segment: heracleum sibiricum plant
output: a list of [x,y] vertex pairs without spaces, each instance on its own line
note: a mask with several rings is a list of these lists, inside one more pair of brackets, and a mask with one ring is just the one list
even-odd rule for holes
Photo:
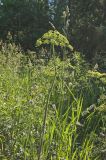
[[72,50],[73,50],[72,44],[71,46],[67,38],[61,34],[56,30],[51,30],[49,31],[43,35],[40,39],[37,40],[36,45],[38,47],[45,44],[57,46],[69,48]]
[[[55,52],[55,46],[59,47],[63,48],[61,49],[67,48],[71,50],[73,50],[73,48],[70,44],[66,37],[61,34],[56,30],[51,30],[49,31],[43,35],[40,39],[37,40],[36,45],[38,47],[45,45],[49,45],[50,47],[51,53],[53,56],[54,62],[55,74],[54,78],[53,83],[54,84],[56,78],[57,70],[56,72],[57,68],[56,70],[55,55],[56,57]],[[45,108],[44,117],[42,130],[41,137],[41,141],[40,145],[39,150],[38,160],[40,160],[41,159],[42,149],[44,133],[46,122],[47,115],[48,105],[46,105]],[[53,86],[50,87],[53,88]],[[63,69],[64,71],[64,66]]]
[[45,45],[49,45],[50,48],[52,53],[50,54],[54,55],[55,53],[55,49],[54,51],[55,48],[53,47],[61,47],[64,51],[65,48],[70,49],[71,52],[73,50],[73,46],[69,43],[68,39],[56,30],[51,30],[49,31],[43,35],[40,39],[37,40],[36,45],[38,47]]

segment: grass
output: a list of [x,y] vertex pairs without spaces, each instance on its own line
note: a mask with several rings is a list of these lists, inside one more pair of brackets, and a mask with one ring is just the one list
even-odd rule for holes
[[77,52],[73,55],[73,59],[67,59],[62,61],[58,58],[52,59],[46,64],[44,60],[36,59],[32,64],[30,56],[26,56],[14,45],[12,46],[5,46],[4,50],[2,49],[0,53],[0,140],[1,152],[0,159],[5,160],[58,160],[105,160],[106,154],[105,155],[106,141],[106,127],[105,125],[106,119],[105,115],[106,111],[106,86],[105,79],[101,81],[101,77],[95,76],[95,72],[90,74],[88,65],[87,65]]

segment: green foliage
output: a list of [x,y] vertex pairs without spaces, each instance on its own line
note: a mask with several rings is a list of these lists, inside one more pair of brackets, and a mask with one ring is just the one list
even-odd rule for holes
[[[52,13],[54,17],[53,22],[58,30],[61,31],[63,31],[72,43],[74,47],[85,55],[89,59],[87,60],[91,60],[91,58],[95,57],[95,56],[97,52],[100,56],[101,54],[101,52],[106,52],[106,45],[105,47],[106,41],[106,26],[106,17],[105,19],[106,11],[106,4],[105,0],[92,0],[94,1],[88,0],[87,1],[81,0],[80,1],[74,0],[64,0],[66,1],[58,0],[51,0],[52,2],[51,7],[52,5]],[[54,8],[54,13],[53,11]]]
[[15,0],[1,0],[2,4],[2,6],[0,2],[0,40],[1,38],[5,40],[7,35],[8,31],[10,31],[13,37],[14,42],[20,44],[25,49],[34,49],[34,42],[36,38],[36,41],[39,37],[49,29],[49,24],[48,9],[49,11],[48,5],[48,1],[46,0],[24,0],[19,1]]
[[[93,0],[91,3],[91,0],[86,1],[82,0],[79,1],[75,0],[64,0],[66,1],[60,0],[49,0],[51,1],[45,0],[23,0],[19,1],[15,0],[1,0],[0,7],[0,37],[4,40],[6,40],[7,33],[10,31],[13,36],[13,39],[15,43],[20,43],[23,47],[24,49],[28,49],[35,50],[35,40],[37,40],[43,34],[48,31],[51,27],[50,28],[49,20],[53,23],[55,27],[59,32],[64,34],[75,48],[82,53],[90,60],[95,57],[96,62],[97,64],[98,59],[96,55],[97,53],[101,58],[101,52],[106,53],[106,26],[106,4],[105,0]],[[103,57],[101,61],[100,65],[103,66],[104,60],[102,64]],[[52,43],[57,43],[53,41]],[[48,43],[50,42],[45,42]]]
[[106,70],[106,52],[101,53],[95,54],[95,57],[93,59],[93,64],[98,64],[98,69],[103,72],[105,72]]
[[65,159],[70,160],[70,159],[75,160],[95,160],[93,159],[101,160],[106,157],[104,151],[106,146],[105,141],[105,137],[100,135],[105,135],[106,127],[105,109],[106,99],[106,92],[105,84],[100,82],[101,76],[106,75],[97,72],[95,75],[94,71],[89,71],[89,67],[79,53],[75,52],[72,59],[67,59],[62,61],[58,58],[52,59],[46,64],[35,58],[35,62],[32,61],[33,57],[24,55],[20,49],[13,44],[9,44],[7,45],[2,43],[2,48],[0,51],[0,112],[0,139],[1,151],[0,159],[9,159],[14,160],[19,159],[23,160],[30,159],[35,160],[39,158],[44,160],[48,159],[53,160]]
[[105,26],[106,22],[105,16],[106,10],[106,4],[105,0],[101,1],[102,0],[92,0],[94,1],[89,0],[85,1],[81,0],[80,1],[74,0],[68,1],[70,13],[70,28],[69,26],[70,34],[70,38],[73,39],[75,47],[76,48],[77,48],[86,55],[89,60],[98,52],[99,55],[101,51],[106,51],[105,42],[106,44],[106,38],[105,34],[106,30]]
[[69,42],[66,37],[61,34],[57,31],[55,30],[56,31],[51,30],[49,31],[43,35],[40,39],[37,40],[36,45],[36,46],[40,46],[46,44],[50,44],[52,46],[59,46],[63,48],[63,47],[68,48],[72,50],[73,50],[73,48],[69,43]]

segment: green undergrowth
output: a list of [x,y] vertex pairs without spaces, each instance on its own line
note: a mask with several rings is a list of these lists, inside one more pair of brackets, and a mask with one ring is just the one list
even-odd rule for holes
[[37,59],[36,58],[32,61],[30,54],[26,56],[21,50],[14,45],[3,46],[0,52],[0,148],[0,159],[3,160],[70,160],[105,160],[106,156],[106,111],[106,80],[105,82],[106,74],[91,70],[79,53],[75,52],[71,59],[67,59],[63,61],[56,57],[52,59],[47,63],[45,60]]

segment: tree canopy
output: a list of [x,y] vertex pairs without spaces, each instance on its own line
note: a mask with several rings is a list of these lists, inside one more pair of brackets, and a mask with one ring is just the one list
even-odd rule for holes
[[[34,49],[35,41],[39,38],[46,32],[51,29],[51,27],[49,23],[49,21],[53,23],[56,28],[59,32],[64,33],[64,28],[66,27],[69,41],[71,41],[72,45],[79,51],[83,53],[89,58],[93,57],[94,56],[96,52],[105,52],[106,50],[106,15],[106,1],[104,0],[86,0],[88,1],[82,0],[78,0],[80,1],[74,0],[1,0],[0,7],[0,38],[5,40],[8,32],[11,32],[13,39],[16,43],[20,43],[24,49],[29,49],[33,50]],[[66,13],[66,9],[68,6],[69,12],[68,16],[64,17]],[[66,24],[68,27],[65,26]]]

